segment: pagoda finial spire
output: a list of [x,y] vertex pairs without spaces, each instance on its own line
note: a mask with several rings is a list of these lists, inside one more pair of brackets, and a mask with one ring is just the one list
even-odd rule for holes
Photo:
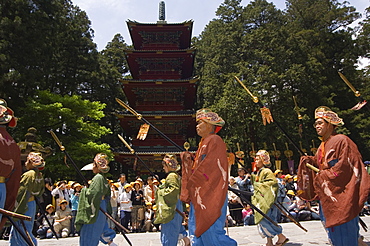
[[165,19],[165,3],[164,1],[160,1],[159,4],[159,21],[157,22],[166,22]]

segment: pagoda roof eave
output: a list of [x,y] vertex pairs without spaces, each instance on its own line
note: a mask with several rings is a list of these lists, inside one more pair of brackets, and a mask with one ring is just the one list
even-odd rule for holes
[[195,76],[197,77],[193,77],[186,79],[155,79],[151,80],[147,79],[119,79],[120,82],[127,83],[156,83],[160,82],[165,83],[170,83],[177,82],[175,83],[181,82],[185,82],[196,83],[199,79],[199,77]]
[[140,25],[180,25],[189,24],[193,24],[194,21],[192,19],[184,21],[185,22],[170,23],[164,22],[166,23],[161,22],[157,22],[147,23],[140,22],[133,20],[128,19],[126,22],[128,26],[129,24]]
[[180,49],[172,50],[174,49],[162,50],[146,50],[130,49],[126,49],[125,48],[124,53],[174,53],[185,52],[189,53],[197,51],[196,50],[196,48],[190,48],[186,49]]

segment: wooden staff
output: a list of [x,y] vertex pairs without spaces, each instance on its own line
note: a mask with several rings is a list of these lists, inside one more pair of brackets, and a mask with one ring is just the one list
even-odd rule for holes
[[24,215],[13,212],[0,208],[0,213],[4,215],[16,218],[22,220],[31,221],[31,217],[29,216]]
[[278,203],[275,202],[274,204],[280,211],[284,216],[288,218],[293,222],[299,227],[306,232],[307,232],[307,229],[306,229],[296,220],[290,215],[289,211],[286,211],[284,206],[283,205],[282,206],[280,202]]
[[171,139],[158,129],[151,123],[147,120],[140,114],[133,109],[121,100],[117,98],[116,99],[116,100],[119,104],[125,108],[135,116],[136,116],[138,120],[140,120],[149,125],[156,131],[165,139],[170,142],[170,143],[181,151],[181,152],[184,151],[184,148],[181,147],[177,144]]
[[[83,181],[87,188],[89,186],[88,181],[85,176],[81,173],[80,169],[79,169],[74,161],[65,149],[61,142],[53,131],[51,130],[50,132],[53,138],[60,148],[60,149],[66,156],[71,162],[76,171]],[[117,227],[130,246],[132,246],[132,244],[124,232],[124,231],[129,232],[129,230],[128,229],[124,227],[111,216],[103,209],[100,206],[100,211],[117,226]]]

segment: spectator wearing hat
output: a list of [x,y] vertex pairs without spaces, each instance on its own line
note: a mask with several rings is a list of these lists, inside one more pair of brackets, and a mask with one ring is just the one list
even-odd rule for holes
[[[21,156],[20,149],[15,141],[12,137],[7,131],[7,127],[16,127],[17,119],[14,115],[13,111],[8,107],[6,102],[4,99],[0,99],[0,168],[0,208],[2,208],[11,211],[13,210],[19,188],[22,171]],[[0,214],[0,230],[2,229],[7,219]]]
[[[112,213],[111,215],[114,220],[117,220],[118,210],[118,206],[119,198],[118,193],[119,193],[118,189],[119,185],[118,183],[113,183],[113,181],[112,179],[110,183],[111,191],[111,198],[110,202],[112,209]],[[112,220],[108,220],[108,226],[112,229],[114,230],[115,229],[115,225],[113,221]]]
[[[70,193],[68,188],[67,190],[67,182],[66,180],[62,180],[57,183],[56,187],[51,193],[55,199],[56,200],[56,204],[59,204],[62,200],[66,200],[69,204],[70,197]],[[59,205],[56,209],[57,210],[61,209],[60,208]]]
[[[366,171],[363,163],[361,155],[356,145],[351,139],[344,135],[335,133],[336,128],[345,124],[343,120],[334,112],[329,108],[325,106],[320,106],[315,111],[315,121],[314,126],[322,141],[317,151],[315,156],[302,156],[301,159],[298,172],[298,186],[301,189],[298,195],[303,199],[308,200],[312,200],[319,196],[320,202],[320,216],[322,221],[326,228],[330,243],[336,246],[357,245],[359,237],[359,214],[367,198],[370,191],[370,184],[369,175]],[[305,165],[310,164],[321,170],[316,173]]]
[[[22,174],[19,188],[17,198],[17,205],[14,212],[25,215],[31,217],[31,221],[24,221],[25,226],[34,244],[37,245],[36,239],[32,233],[33,229],[35,216],[36,212],[36,207],[35,196],[39,197],[43,194],[45,186],[44,183],[44,179],[39,169],[45,166],[45,162],[41,154],[37,152],[30,152],[27,157],[25,164],[26,172]],[[19,245],[25,245],[27,244],[17,230],[12,227],[10,239],[10,245],[18,246]],[[21,222],[17,220],[18,227],[23,231],[23,226],[21,226]]]
[[156,215],[155,224],[161,224],[161,242],[163,246],[176,246],[179,239],[183,239],[185,244],[190,246],[190,241],[185,230],[184,226],[182,224],[183,217],[178,213],[182,213],[183,209],[182,203],[180,199],[179,199],[181,183],[179,175],[175,172],[180,169],[175,155],[166,154],[162,162],[163,168],[167,176],[164,183],[159,186],[156,193],[156,198],[157,210]]
[[103,153],[98,153],[94,158],[93,163],[86,165],[81,169],[86,170],[92,170],[95,175],[93,178],[89,186],[81,189],[75,225],[77,231],[80,231],[80,246],[91,246],[98,245],[100,240],[103,244],[107,244],[111,246],[117,246],[113,241],[116,235],[115,231],[108,227],[107,218],[99,208],[105,211],[110,210],[110,197],[111,191],[107,179],[102,175],[110,171],[108,156]]
[[[259,150],[256,154],[256,166],[258,170],[257,174],[252,176],[252,183],[254,187],[254,194],[252,197],[252,203],[257,207],[264,213],[274,221],[277,222],[278,208],[274,204],[276,201],[279,187],[277,180],[275,176],[270,169],[271,165],[269,153],[265,150]],[[255,213],[255,222],[260,234],[263,238],[267,238],[266,246],[281,246],[286,244],[289,240],[282,232],[282,227],[273,224],[265,218],[259,213]],[[273,244],[273,239],[276,235],[278,238],[275,244]]]
[[124,186],[124,190],[121,194],[119,198],[120,208],[120,221],[121,225],[128,229],[129,223],[131,223],[132,204],[131,195],[132,191],[132,187],[131,184],[127,184]]
[[73,193],[71,196],[70,202],[71,204],[71,214],[72,216],[70,228],[70,236],[78,236],[78,232],[76,230],[75,225],[74,225],[78,207],[80,192],[82,188],[82,185],[79,183],[75,183],[70,187],[73,189]]
[[59,237],[64,237],[62,238],[68,237],[70,230],[72,215],[70,208],[68,206],[68,201],[64,200],[61,200],[59,204],[60,209],[56,211],[55,216],[55,218],[54,229],[58,236]]
[[197,133],[201,138],[197,152],[195,156],[189,152],[185,152],[181,153],[182,165],[182,181],[181,200],[190,204],[190,211],[188,225],[190,236],[195,245],[226,245],[230,246],[237,245],[236,241],[225,234],[224,226],[226,219],[227,206],[228,200],[227,196],[228,182],[228,170],[227,149],[223,140],[217,134],[225,123],[221,117],[207,109],[199,109],[196,114],[196,118],[197,124],[196,129]]
[[133,183],[133,188],[131,193],[132,209],[131,217],[132,227],[133,232],[140,232],[141,225],[144,218],[145,211],[144,208],[144,204],[145,204],[143,191],[141,188],[141,183],[137,180]]
[[47,219],[45,219],[45,217],[43,217],[42,222],[37,231],[37,235],[41,238],[39,239],[52,238],[53,236],[53,234],[51,229],[47,221],[48,219],[51,224],[52,226],[54,223],[55,217],[53,214],[55,208],[52,204],[48,204],[45,209],[46,213],[46,217]]
[[294,183],[294,179],[292,175],[289,174],[285,175],[286,187],[287,192],[289,190],[295,191],[293,192],[296,193],[296,189]]

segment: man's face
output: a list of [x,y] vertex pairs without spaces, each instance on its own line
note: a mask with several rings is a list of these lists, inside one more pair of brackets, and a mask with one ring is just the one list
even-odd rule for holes
[[324,136],[328,136],[332,133],[334,129],[333,125],[325,121],[324,119],[320,118],[316,120],[314,125],[316,130],[317,134],[322,137]]
[[122,176],[119,178],[121,183],[124,183],[126,181],[126,177],[124,176]]
[[200,120],[199,120],[197,125],[196,128],[197,133],[200,137],[204,137],[209,135],[213,130],[213,125],[210,124],[205,122],[206,121]]

